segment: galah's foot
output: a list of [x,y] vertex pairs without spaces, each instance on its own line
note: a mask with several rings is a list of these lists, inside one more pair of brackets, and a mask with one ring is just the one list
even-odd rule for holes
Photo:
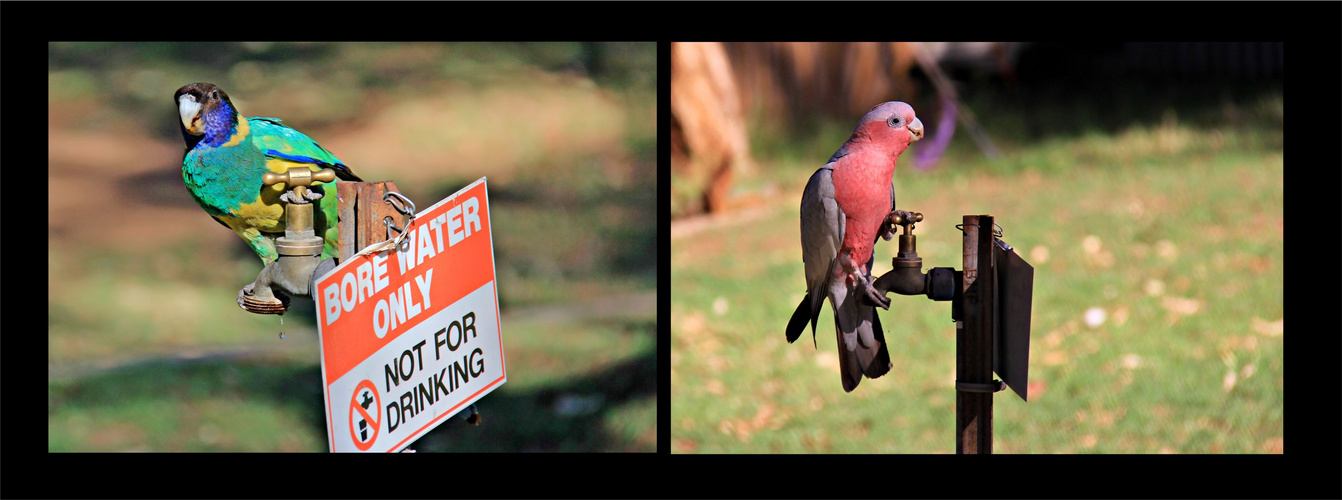
[[879,233],[880,236],[887,241],[890,241],[895,235],[898,230],[897,226],[903,224],[909,224],[912,219],[912,213],[904,210],[894,210],[886,216],[883,221]]
[[864,302],[876,307],[888,310],[892,301],[872,285],[872,281],[866,276],[862,274],[856,274],[860,285],[865,291]]
[[878,231],[878,236],[886,241],[892,240],[897,231],[892,221],[892,214],[885,217]]
[[880,307],[883,309],[888,310],[891,303],[890,299],[879,292],[875,287],[868,283],[865,288],[867,298],[872,302],[874,306]]

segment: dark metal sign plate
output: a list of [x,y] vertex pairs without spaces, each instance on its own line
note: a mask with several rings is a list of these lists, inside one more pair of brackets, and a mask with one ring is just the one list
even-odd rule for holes
[[1028,372],[1031,313],[1034,269],[1013,250],[996,243],[993,250],[997,273],[997,286],[998,314],[996,327],[994,331],[994,370],[1003,381],[1024,400],[1028,400]]

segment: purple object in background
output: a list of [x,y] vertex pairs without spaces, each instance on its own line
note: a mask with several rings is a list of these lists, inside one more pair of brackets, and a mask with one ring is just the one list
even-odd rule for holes
[[934,168],[947,148],[953,136],[958,115],[958,107],[954,98],[943,96],[940,120],[929,144],[920,150],[915,157],[914,167],[920,171],[928,171]]

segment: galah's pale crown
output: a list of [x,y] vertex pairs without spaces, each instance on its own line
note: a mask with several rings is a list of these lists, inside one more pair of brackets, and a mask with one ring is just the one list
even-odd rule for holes
[[913,142],[920,140],[923,136],[924,128],[922,123],[916,116],[912,107],[903,102],[889,101],[874,107],[861,119],[849,142],[867,140],[880,147],[891,149],[890,153],[896,156],[901,153]]

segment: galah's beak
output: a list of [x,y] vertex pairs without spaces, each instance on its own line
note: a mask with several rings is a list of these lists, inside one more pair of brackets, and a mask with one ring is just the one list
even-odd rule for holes
[[924,127],[921,121],[916,117],[912,122],[908,124],[907,128],[912,136],[911,143],[919,141],[923,137],[924,131]]
[[179,115],[184,128],[193,135],[203,135],[203,128],[198,118],[199,113],[201,109],[201,103],[197,102],[195,96],[188,94],[184,94],[178,98],[179,104]]

